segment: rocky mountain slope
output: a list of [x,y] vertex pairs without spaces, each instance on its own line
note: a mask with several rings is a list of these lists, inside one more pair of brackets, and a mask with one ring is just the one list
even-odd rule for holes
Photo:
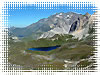
[[88,34],[89,27],[90,27],[94,24],[91,22],[91,18],[92,18],[90,14],[88,13],[87,13],[84,15],[71,12],[67,12],[69,13],[56,13],[55,15],[51,15],[50,17],[42,19],[37,22],[30,25],[26,27],[22,28],[11,27],[10,29],[10,33],[15,36],[19,37],[20,36],[26,37],[30,36],[34,39],[47,38],[53,37],[55,34],[71,34],[78,38],[80,38],[80,39],[87,34]]

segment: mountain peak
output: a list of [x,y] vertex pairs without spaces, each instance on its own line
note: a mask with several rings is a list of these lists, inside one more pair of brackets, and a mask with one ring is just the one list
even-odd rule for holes
[[87,16],[89,18],[91,16],[88,12],[84,15]]
[[[88,20],[91,15],[88,13],[85,14],[85,16],[80,15],[82,14],[73,13],[75,12],[71,12],[63,13],[65,12],[62,12],[58,13],[54,14],[56,15],[52,15],[47,18],[40,19],[38,22],[34,23],[33,24],[28,26],[24,28],[15,28],[15,30],[13,26],[13,30],[11,30],[15,36],[17,36],[22,35],[26,37],[33,34],[34,32],[34,35],[37,35],[37,33],[39,34],[38,39],[41,35],[43,39],[45,36],[46,38],[50,36],[51,37],[55,35],[56,34],[69,34],[78,30],[81,30],[82,28],[83,27],[84,27]],[[81,26],[81,29],[80,27]]]

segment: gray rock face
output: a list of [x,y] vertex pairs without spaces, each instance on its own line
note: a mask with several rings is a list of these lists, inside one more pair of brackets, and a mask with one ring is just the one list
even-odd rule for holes
[[84,37],[82,36],[86,36],[90,34],[88,33],[90,28],[92,28],[94,24],[93,23],[94,18],[93,15],[95,14],[91,15],[88,13],[87,13],[82,17],[81,17],[80,21],[80,25],[77,31],[72,32],[71,34],[75,36],[77,38],[82,39]]
[[56,24],[55,22],[56,25],[51,24],[53,25],[51,25],[52,29],[49,31],[42,34],[40,38],[45,38],[52,37],[56,34],[69,34],[73,35],[77,38],[81,39],[84,35],[88,34],[90,24],[91,24],[90,20],[91,16],[89,13],[86,13],[83,17],[83,15],[70,12],[68,13],[60,13],[55,15],[56,17],[55,16],[56,22],[55,20]]
[[51,15],[50,17],[39,20],[39,21],[28,26],[23,28],[15,28],[15,27],[10,29],[10,31],[11,31],[13,35],[17,36],[22,35],[26,37],[27,36],[33,35],[31,34],[33,33],[35,34],[40,33],[38,34],[42,33],[41,34],[38,38],[38,39],[41,38],[47,38],[52,37],[56,34],[71,34],[75,36],[76,38],[80,38],[80,39],[84,36],[82,35],[88,34],[88,31],[91,24],[91,15],[88,13],[86,13],[83,17],[83,15],[71,12],[67,12],[69,13],[56,13],[55,15]]
[[[74,26],[77,25],[78,24],[78,18],[82,16],[82,15],[71,12],[67,12],[69,13],[59,13],[54,15],[49,18],[52,19],[53,23],[52,21],[52,24],[49,25],[51,29],[50,31],[44,33],[39,37],[41,38],[53,37],[55,33],[56,34],[68,34],[73,31],[74,31],[76,27]],[[74,23],[74,24],[73,25],[73,23]],[[46,37],[46,36],[47,36],[48,37]],[[76,23],[77,23],[77,24],[76,24]]]

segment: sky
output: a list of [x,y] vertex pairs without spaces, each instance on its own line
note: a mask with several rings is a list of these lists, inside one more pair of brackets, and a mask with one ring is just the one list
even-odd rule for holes
[[[8,18],[8,24],[11,28],[12,26],[17,27],[24,27],[28,26],[33,23],[35,23],[41,19],[45,18],[49,18],[48,17],[57,13],[64,12],[64,13],[71,12],[75,12],[80,14],[84,14],[83,15],[88,12],[89,14],[93,14],[95,11],[94,12],[92,8],[96,8],[91,4],[90,5],[86,4],[88,5],[84,5],[84,8],[82,4],[81,6],[82,10],[81,8],[80,10],[78,5],[76,5],[76,9],[75,11],[75,7],[73,4],[72,6],[66,5],[59,5],[55,7],[53,6],[52,5],[51,10],[49,6],[46,7],[48,8],[50,9],[44,9],[45,8],[44,5],[42,8],[43,8],[43,9],[38,9],[37,9],[36,5],[28,5],[25,7],[26,6],[22,6],[22,8],[18,6],[17,8],[14,8],[14,4],[11,8],[10,6],[12,5],[9,5],[8,9],[9,7],[8,13],[10,16]],[[41,8],[42,7],[39,7],[37,8]]]

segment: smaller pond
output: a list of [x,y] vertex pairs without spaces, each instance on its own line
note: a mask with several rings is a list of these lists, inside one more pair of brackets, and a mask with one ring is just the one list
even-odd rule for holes
[[44,47],[33,48],[29,48],[28,50],[37,51],[50,51],[60,47],[60,45],[58,45],[56,46]]

